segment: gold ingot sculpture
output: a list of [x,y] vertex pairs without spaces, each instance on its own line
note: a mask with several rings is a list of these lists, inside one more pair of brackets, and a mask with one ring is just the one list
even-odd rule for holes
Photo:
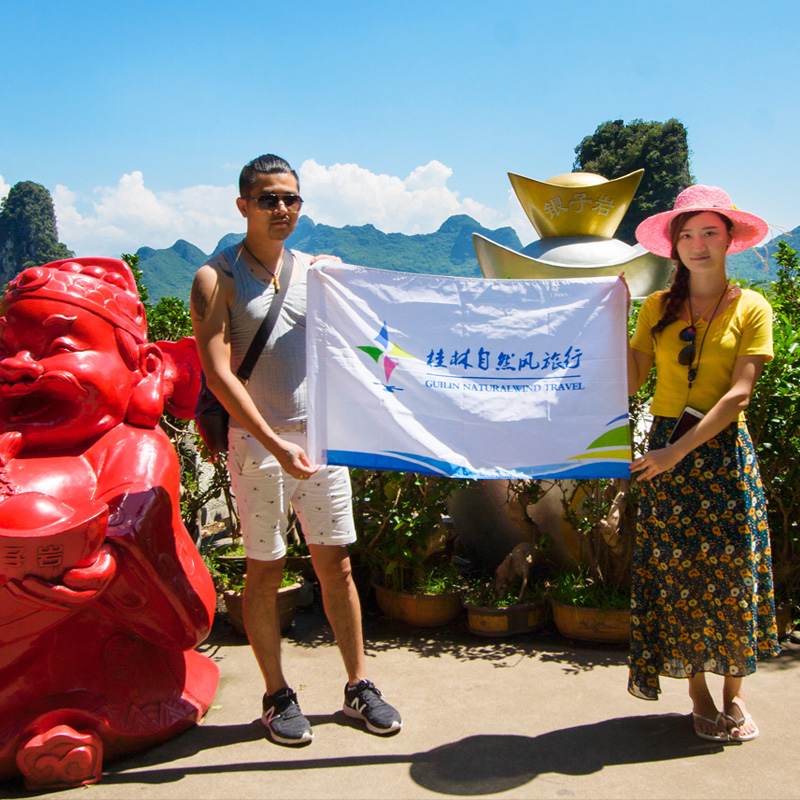
[[507,173],[513,188],[526,214],[541,238],[588,235],[612,238],[618,226],[627,210],[643,175],[643,170],[638,170],[623,177],[610,181],[594,173],[574,172],[560,175],[543,182],[512,173]]
[[543,182],[508,172],[509,179],[526,214],[541,238],[529,245],[520,253],[500,245],[474,232],[473,244],[484,278],[557,279],[583,277],[613,276],[624,272],[633,297],[643,297],[667,285],[673,267],[670,260],[650,253],[640,245],[632,246],[613,237],[638,187],[644,170],[639,170],[612,181],[593,173],[575,172],[559,175]]

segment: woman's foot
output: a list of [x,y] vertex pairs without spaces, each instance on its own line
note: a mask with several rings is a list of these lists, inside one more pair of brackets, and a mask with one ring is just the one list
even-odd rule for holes
[[726,705],[724,716],[729,736],[731,741],[740,742],[748,741],[757,738],[760,732],[758,727],[748,712],[741,698],[735,697],[730,703]]
[[728,741],[728,734],[723,713],[718,710],[706,682],[706,677],[704,673],[698,673],[689,677],[689,693],[693,708],[692,713],[694,730],[697,736],[706,740],[719,742]]
[[720,742],[728,741],[729,735],[725,723],[725,718],[722,712],[717,712],[715,708],[712,713],[716,716],[707,716],[694,711],[692,715],[694,731],[697,736],[705,740]]

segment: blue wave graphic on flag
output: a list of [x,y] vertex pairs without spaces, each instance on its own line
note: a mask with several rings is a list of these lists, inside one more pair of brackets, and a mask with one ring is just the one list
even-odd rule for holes
[[377,453],[337,450],[327,450],[326,459],[328,464],[357,468],[390,471],[413,472],[462,479],[555,479],[628,478],[630,474],[627,461],[594,459],[593,463],[540,465],[512,469],[476,470],[451,463],[414,454],[397,452]]

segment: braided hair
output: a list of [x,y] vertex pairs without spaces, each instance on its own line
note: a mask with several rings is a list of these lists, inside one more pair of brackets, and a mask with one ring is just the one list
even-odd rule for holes
[[[655,334],[659,333],[670,324],[679,318],[679,312],[689,295],[689,283],[690,273],[687,267],[681,262],[677,249],[677,245],[680,234],[686,222],[692,217],[704,212],[698,211],[681,213],[674,217],[670,225],[671,247],[671,257],[676,265],[669,288],[661,298],[663,310],[661,319],[652,327],[651,332]],[[729,235],[733,232],[733,223],[727,216],[717,213],[725,224]]]

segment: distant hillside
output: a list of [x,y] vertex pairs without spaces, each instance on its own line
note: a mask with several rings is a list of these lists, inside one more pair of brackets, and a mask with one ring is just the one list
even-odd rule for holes
[[[450,216],[435,233],[412,235],[383,233],[372,225],[336,227],[316,224],[306,216],[301,217],[295,231],[287,241],[290,247],[314,254],[325,253],[339,256],[347,263],[384,269],[432,274],[447,274],[461,276],[479,276],[480,271],[472,245],[471,234],[477,232],[507,247],[519,250],[523,248],[514,230],[509,227],[493,230],[484,228],[468,215]],[[172,247],[160,250],[144,247],[138,249],[139,263],[152,303],[164,296],[175,295],[187,301],[194,272],[211,257],[188,242],[179,239]],[[241,240],[244,234],[230,233],[221,239],[212,254]]]
[[766,246],[731,255],[727,260],[729,274],[734,277],[743,278],[755,283],[771,282],[777,279],[778,266],[774,256],[780,241],[785,241],[787,245],[795,250],[800,252],[800,225],[788,233],[777,237]]
[[208,260],[208,256],[195,246],[184,240],[178,240],[172,247],[158,250],[148,247],[142,247],[136,253],[139,257],[139,267],[142,271],[145,284],[149,290],[150,301],[156,303],[162,296],[177,296],[187,301],[193,277],[197,269]]
[[472,244],[471,233],[477,232],[507,247],[521,249],[522,245],[514,230],[509,227],[493,230],[485,229],[469,216],[459,215],[448,218],[435,233],[408,235],[397,233],[385,234],[372,225],[336,227],[315,224],[306,218],[307,225],[299,226],[288,241],[289,246],[309,253],[328,253],[340,256],[345,262],[357,265],[400,271],[465,276],[480,276],[480,271]]
[[[287,241],[290,247],[314,254],[326,253],[340,256],[346,263],[392,270],[461,276],[479,276],[480,270],[472,247],[471,233],[477,232],[500,244],[518,251],[524,249],[515,232],[511,227],[490,230],[482,227],[468,215],[450,216],[435,233],[412,235],[382,232],[372,225],[336,227],[314,223],[308,216],[301,216],[295,231]],[[230,233],[222,238],[212,253],[208,255],[184,240],[178,240],[172,247],[160,250],[144,247],[138,249],[139,263],[153,303],[163,296],[175,295],[187,301],[194,272],[212,255],[242,239],[243,233]],[[729,256],[729,275],[759,283],[777,279],[777,265],[774,256],[778,241],[784,240],[796,250],[800,251],[800,226],[789,233],[778,237],[768,246]]]
[[52,261],[71,257],[75,254],[58,241],[56,221],[53,203],[50,193],[43,185],[30,181],[23,181],[12,186],[7,196],[0,201],[0,287],[20,272],[25,265],[39,265]]

